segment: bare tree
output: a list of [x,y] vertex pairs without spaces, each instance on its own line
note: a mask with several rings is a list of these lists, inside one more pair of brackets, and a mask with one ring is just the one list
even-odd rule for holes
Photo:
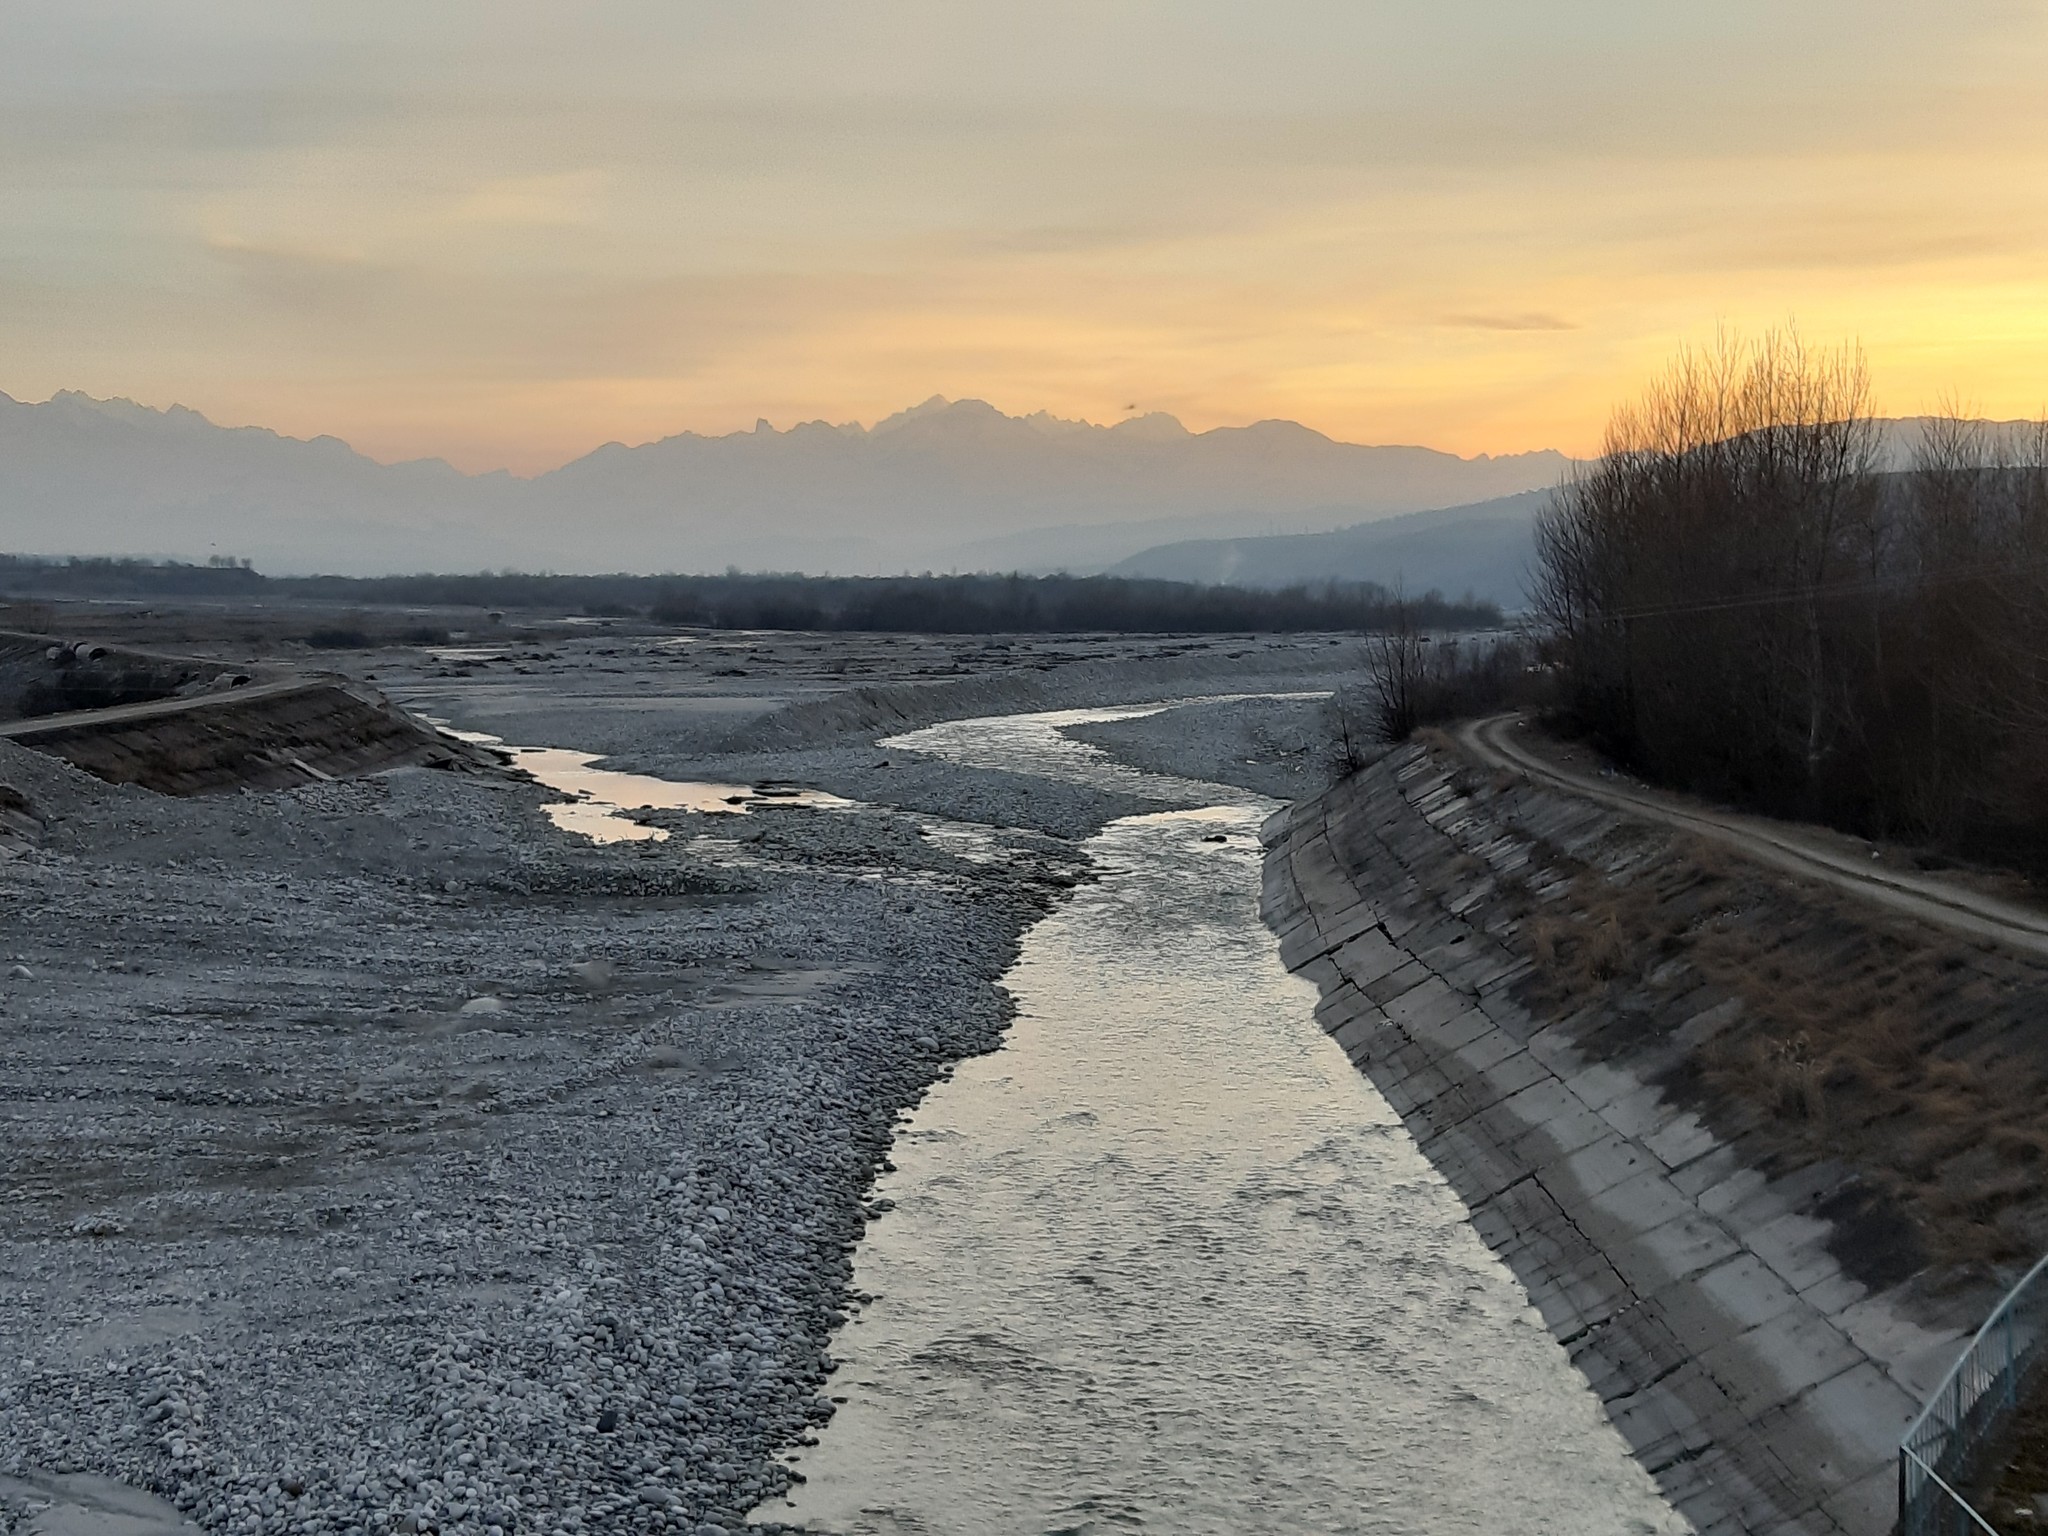
[[1375,702],[1375,730],[1381,742],[1394,743],[1407,739],[1421,722],[1422,696],[1428,662],[1427,641],[1403,595],[1397,591],[1389,624],[1367,639],[1369,683]]
[[1608,749],[1652,775],[1865,830],[1905,829],[2002,847],[2034,847],[2048,869],[2048,423],[2017,432],[1992,428],[1952,402],[1931,424],[1904,474],[1882,474],[1867,368],[1854,348],[1814,349],[1789,331],[1682,354],[1638,401],[1614,413],[1600,459],[1571,476],[1538,526],[1535,613],[1543,652],[1560,679],[1563,706]]

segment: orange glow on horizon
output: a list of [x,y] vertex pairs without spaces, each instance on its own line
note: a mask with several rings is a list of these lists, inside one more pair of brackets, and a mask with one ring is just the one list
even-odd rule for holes
[[886,416],[935,394],[1104,422],[1137,408],[1172,412],[1193,430],[1287,417],[1344,441],[1419,444],[1464,454],[1595,450],[1610,409],[1637,393],[1682,344],[1793,321],[1814,341],[1861,340],[1886,411],[1910,415],[1953,393],[1993,416],[2035,416],[2048,394],[2048,10],[1970,0],[1937,13],[1896,0],[1659,11],[1589,0],[1546,11],[1422,12],[1384,0],[1276,0],[1266,13],[1190,0],[1166,30],[1146,4],[948,9],[944,26],[921,0],[786,15],[668,0],[601,0],[571,24],[536,0],[402,9],[389,1],[265,21],[230,0],[203,0],[116,30],[59,14],[29,41],[18,109],[45,124],[0,155],[0,390],[31,400],[63,388],[191,407],[222,423],[337,436],[379,460],[440,456],[465,469],[541,473],[607,442]]

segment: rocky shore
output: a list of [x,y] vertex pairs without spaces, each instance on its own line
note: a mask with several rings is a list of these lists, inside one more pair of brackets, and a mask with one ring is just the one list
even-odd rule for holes
[[[138,1531],[182,1518],[213,1532],[351,1536],[730,1530],[790,1476],[782,1458],[831,1412],[827,1343],[849,1307],[850,1260],[896,1120],[952,1062],[997,1044],[1010,1006],[997,985],[1024,929],[1086,871],[1070,840],[1136,808],[1113,794],[883,758],[858,719],[754,747],[731,711],[636,710],[634,689],[597,713],[575,679],[523,677],[513,710],[420,671],[392,691],[515,741],[630,753],[672,774],[766,773],[864,795],[845,812],[759,806],[743,819],[657,812],[669,839],[597,845],[554,828],[540,808],[559,797],[521,780],[412,770],[293,789],[176,799],[105,785],[49,758],[0,744],[0,771],[37,818],[39,841],[1,863],[0,1118],[8,1195],[0,1222],[0,1529]],[[1083,703],[1120,686],[1097,669]],[[140,1510],[104,1488],[160,1495]],[[1121,684],[1132,697],[1158,685],[1143,672]]]

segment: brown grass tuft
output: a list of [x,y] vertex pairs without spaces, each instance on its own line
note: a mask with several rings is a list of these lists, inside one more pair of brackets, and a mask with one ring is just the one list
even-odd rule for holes
[[[1937,1263],[2000,1262],[2048,1243],[2048,1029],[2048,967],[1981,950],[1811,886],[1782,881],[1722,851],[1675,839],[1621,884],[1578,866],[1567,894],[1520,924],[1516,945],[1535,963],[1524,1000],[1555,1018],[1592,1006],[1595,1018],[1645,1018],[1652,1033],[1674,1027],[1715,997],[1740,999],[1743,1015],[1673,1077],[1710,1126],[1747,1146],[1751,1162],[1794,1166],[1823,1157],[1855,1166],[1908,1217]],[[1645,982],[1651,974],[1684,976],[1677,993]],[[1554,848],[1544,852],[1552,875],[1570,868]]]

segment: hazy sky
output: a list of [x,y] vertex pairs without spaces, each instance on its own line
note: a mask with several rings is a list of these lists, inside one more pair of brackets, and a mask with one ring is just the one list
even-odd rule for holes
[[1287,415],[1344,438],[1494,451],[1593,447],[1606,411],[1684,340],[1794,317],[1814,339],[1863,338],[1888,409],[1916,411],[1951,387],[1998,415],[2035,414],[2048,399],[2048,12],[2043,0],[1199,0],[534,3],[24,0],[0,8],[0,391],[35,399],[61,387],[193,405],[219,420],[341,435],[381,458],[441,453],[465,467],[545,468],[603,441],[821,417],[870,419],[937,392],[1114,421],[1130,406],[1174,411],[1196,428]]

